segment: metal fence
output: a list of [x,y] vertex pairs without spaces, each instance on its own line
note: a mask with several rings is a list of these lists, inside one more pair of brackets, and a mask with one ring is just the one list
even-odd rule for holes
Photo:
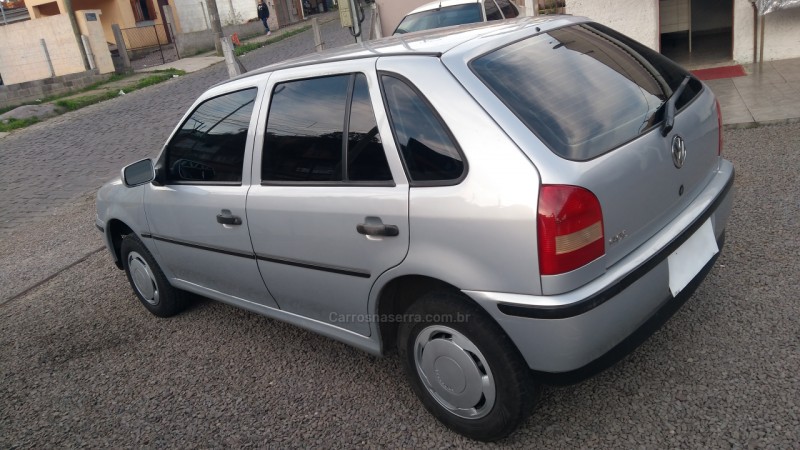
[[170,26],[165,27],[162,23],[153,25],[122,29],[121,30],[133,68],[136,69],[159,65],[175,60],[180,59],[174,40],[174,34]]

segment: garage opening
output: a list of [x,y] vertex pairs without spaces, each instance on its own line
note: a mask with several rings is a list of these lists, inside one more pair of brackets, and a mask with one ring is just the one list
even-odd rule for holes
[[733,47],[733,0],[659,0],[660,37],[661,53],[688,68],[693,69],[731,64]]

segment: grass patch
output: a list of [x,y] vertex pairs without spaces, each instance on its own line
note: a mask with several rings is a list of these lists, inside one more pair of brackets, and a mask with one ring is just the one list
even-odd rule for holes
[[11,118],[0,122],[0,132],[8,132],[17,129],[26,127],[35,123],[39,122],[39,117],[30,117],[32,118],[21,119],[17,119]]
[[[54,102],[55,105],[67,111],[72,111],[116,97],[120,94],[115,90],[68,99],[58,100]],[[132,84],[121,88],[122,92],[128,93],[169,80],[175,75],[184,75],[185,71],[174,69],[168,69],[168,70],[152,72],[154,74],[141,79]]]
[[[38,101],[26,102],[22,104],[0,108],[0,114],[7,112],[24,105],[37,105],[51,102],[64,112],[77,110],[119,96],[119,91],[115,89],[111,91],[103,91],[72,98],[63,97],[74,96],[75,92],[61,94]],[[185,75],[185,71],[174,69],[168,69],[161,71],[155,71],[150,75],[121,88],[126,94],[131,92],[169,80],[175,75]],[[5,121],[0,121],[0,132],[6,132],[26,127],[40,121],[37,117],[23,119],[9,119]],[[102,88],[106,84],[130,78],[130,74],[121,75],[115,74],[106,80],[95,83],[76,92],[86,92]]]
[[255,50],[264,46],[272,44],[304,32],[312,28],[311,24],[279,35],[268,39],[264,41],[247,43],[236,47],[235,52],[236,56],[241,56],[251,51]]
[[115,82],[129,77],[133,74],[115,74],[104,80],[99,81],[80,89],[72,90],[65,92],[48,96],[38,100],[29,101],[0,108],[0,114],[13,110],[21,106],[34,105],[38,105],[46,103],[53,102],[62,98],[72,96],[83,92],[87,92],[99,88],[108,83]]
[[72,111],[116,97],[119,93],[111,91],[110,91],[99,94],[95,94],[79,97],[68,99],[58,100],[54,102],[56,106],[67,111]]
[[174,69],[166,69],[168,70],[154,72],[154,74],[145,78],[138,80],[133,86],[129,86],[128,89],[133,90],[139,89],[160,83],[169,79],[173,78],[174,75],[185,75],[185,71]]

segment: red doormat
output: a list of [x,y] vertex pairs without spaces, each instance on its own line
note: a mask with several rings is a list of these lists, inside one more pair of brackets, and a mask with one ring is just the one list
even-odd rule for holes
[[746,73],[744,69],[741,65],[735,65],[729,66],[695,70],[691,72],[698,78],[705,81],[709,80],[730,78],[746,76]]

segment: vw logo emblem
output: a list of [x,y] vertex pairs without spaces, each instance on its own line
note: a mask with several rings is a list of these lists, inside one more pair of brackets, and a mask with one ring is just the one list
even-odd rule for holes
[[675,135],[672,141],[671,151],[672,157],[673,162],[676,168],[680,169],[684,163],[686,158],[686,151],[684,139],[679,136]]

